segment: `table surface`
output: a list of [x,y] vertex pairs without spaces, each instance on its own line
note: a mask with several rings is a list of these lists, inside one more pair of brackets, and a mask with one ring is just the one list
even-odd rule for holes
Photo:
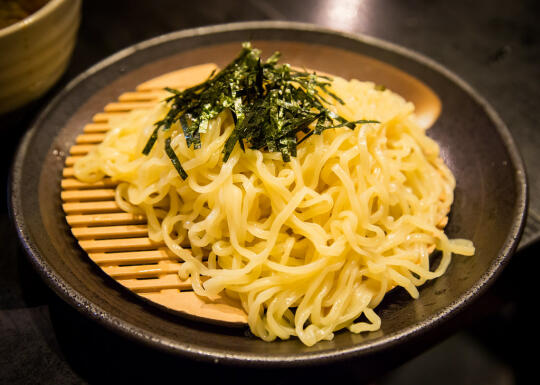
[[286,384],[316,378],[322,381],[346,380],[355,383],[399,384],[438,383],[512,384],[522,382],[533,369],[523,348],[530,339],[534,319],[529,313],[535,288],[532,273],[538,266],[540,222],[540,160],[537,150],[540,146],[540,25],[537,21],[540,11],[540,2],[533,0],[460,1],[428,0],[330,0],[300,1],[242,0],[184,2],[172,0],[136,1],[86,0],[83,5],[82,21],[74,54],[66,73],[52,90],[39,100],[24,108],[0,117],[0,138],[6,148],[2,154],[2,198],[6,203],[8,171],[16,146],[25,130],[43,107],[70,80],[93,64],[129,45],[167,32],[199,26],[249,20],[287,20],[313,23],[338,30],[369,35],[402,45],[438,61],[470,84],[495,108],[508,126],[521,152],[528,171],[530,204],[527,223],[518,251],[494,286],[469,309],[460,315],[453,329],[443,331],[444,337],[425,347],[383,359],[368,370],[358,370],[354,361],[306,370],[271,371],[230,368],[181,360],[138,345],[114,334],[84,317],[53,294],[33,271],[19,245],[4,204],[0,212],[0,234],[3,253],[0,259],[0,384],[34,384],[137,383],[149,380],[188,379],[190,374],[198,374],[199,382],[243,383],[254,380],[260,383]]

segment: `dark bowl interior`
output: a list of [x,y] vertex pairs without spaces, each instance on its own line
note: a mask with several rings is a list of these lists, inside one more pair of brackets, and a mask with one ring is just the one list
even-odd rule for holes
[[[43,278],[63,299],[85,314],[114,330],[147,344],[171,352],[204,360],[256,365],[283,365],[308,364],[370,354],[405,342],[450,320],[452,315],[473,301],[495,278],[507,262],[521,233],[526,205],[526,185],[523,165],[507,129],[490,107],[463,82],[440,66],[421,56],[404,49],[366,37],[346,35],[300,24],[269,22],[234,24],[179,32],[154,39],[124,50],[91,68],[68,85],[45,109],[22,141],[13,167],[11,185],[11,213],[22,242],[32,262]],[[66,154],[85,124],[108,103],[145,80],[174,69],[207,62],[223,65],[234,57],[243,41],[251,41],[267,55],[276,49],[283,52],[285,61],[343,76],[375,81],[399,92],[400,82],[379,70],[384,66],[404,74],[438,97],[442,104],[442,113],[428,133],[440,144],[443,157],[457,178],[455,199],[447,229],[448,236],[473,239],[477,251],[474,257],[455,257],[445,276],[422,286],[419,300],[411,300],[404,291],[394,290],[377,309],[382,318],[382,328],[376,332],[357,335],[347,332],[338,332],[334,339],[308,348],[295,339],[267,343],[247,335],[246,330],[209,325],[173,315],[153,306],[124,290],[91,262],[71,235],[61,207],[60,196],[61,171]],[[405,97],[417,97],[402,90]]]

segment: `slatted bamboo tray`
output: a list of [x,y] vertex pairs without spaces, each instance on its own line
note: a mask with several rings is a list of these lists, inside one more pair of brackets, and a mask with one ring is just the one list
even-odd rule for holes
[[134,92],[123,93],[116,102],[112,102],[106,105],[103,112],[95,114],[92,121],[85,126],[82,134],[78,136],[65,162],[61,184],[61,197],[67,221],[80,246],[103,271],[122,285],[144,298],[172,310],[208,321],[237,326],[246,324],[247,316],[239,303],[225,297],[210,301],[198,296],[192,291],[190,282],[181,280],[178,274],[182,261],[162,243],[152,242],[148,237],[146,222],[144,216],[123,212],[114,201],[116,182],[106,178],[96,183],[84,183],[74,178],[73,164],[104,139],[106,133],[110,128],[108,119],[126,114],[135,109],[147,109],[155,105],[168,94],[162,88],[167,87],[183,89],[204,81],[217,66],[209,63],[172,72],[150,80],[139,85]]

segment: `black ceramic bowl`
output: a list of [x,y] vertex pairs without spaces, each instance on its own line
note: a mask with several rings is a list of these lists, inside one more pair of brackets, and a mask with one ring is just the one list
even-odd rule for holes
[[[232,24],[182,31],[153,39],[126,49],[94,66],[70,83],[45,109],[22,140],[12,169],[11,192],[11,214],[29,258],[42,277],[57,294],[80,311],[109,328],[143,343],[170,352],[199,359],[246,365],[286,366],[326,362],[369,355],[409,342],[429,331],[434,332],[470,303],[493,282],[508,261],[521,234],[526,208],[526,180],[523,164],[507,128],[488,104],[466,84],[441,66],[411,51],[364,36],[354,36],[326,30],[311,25],[277,22]],[[234,57],[243,41],[249,40],[269,54],[276,49],[283,51],[285,61],[339,75],[382,83],[419,104],[420,114],[434,122],[429,134],[440,144],[443,157],[457,178],[455,198],[447,230],[448,236],[472,239],[477,251],[474,257],[455,257],[444,276],[423,286],[418,300],[413,300],[401,290],[391,292],[377,310],[383,320],[380,331],[356,335],[345,331],[337,333],[334,340],[321,342],[312,347],[303,346],[297,339],[267,343],[247,335],[245,330],[208,325],[172,315],[151,305],[128,293],[106,276],[90,261],[72,236],[65,221],[60,200],[60,181],[65,155],[84,125],[109,102],[143,81],[174,69],[212,61],[222,66]],[[424,98],[431,100],[427,106],[422,105]]]

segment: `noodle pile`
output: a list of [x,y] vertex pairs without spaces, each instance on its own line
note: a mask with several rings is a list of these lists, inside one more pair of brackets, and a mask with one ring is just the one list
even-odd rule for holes
[[[443,231],[453,199],[454,177],[439,156],[439,146],[415,123],[412,104],[388,90],[377,90],[373,83],[334,78],[331,89],[346,103],[329,106],[333,111],[349,120],[376,119],[381,124],[358,124],[354,130],[344,127],[326,130],[320,135],[314,135],[298,146],[297,156],[284,163],[280,153],[235,147],[226,163],[222,159],[223,146],[235,126],[230,112],[224,111],[209,123],[206,132],[201,134],[201,149],[189,148],[177,122],[169,131],[161,131],[150,154],[146,157],[141,152],[157,121],[164,117],[169,107],[163,102],[151,110],[132,111],[127,118],[110,121],[111,129],[102,143],[75,165],[75,174],[80,180],[90,182],[109,176],[120,182],[116,191],[116,202],[126,212],[143,213],[147,217],[149,238],[162,242],[184,262],[179,273],[182,279],[190,278],[195,293],[210,298],[223,294],[239,299],[247,314],[250,330],[265,341],[296,336],[309,347],[321,340],[331,340],[335,331],[346,328],[355,333],[380,329],[381,320],[374,310],[391,288],[401,286],[415,299],[419,294],[417,287],[445,273],[453,254],[473,255],[475,249],[470,241],[448,239]],[[181,179],[164,150],[163,142],[170,137],[171,145],[188,175],[186,180]],[[434,271],[430,271],[430,255],[434,249],[442,251],[440,262]],[[191,253],[186,253],[184,247],[191,247]]]

